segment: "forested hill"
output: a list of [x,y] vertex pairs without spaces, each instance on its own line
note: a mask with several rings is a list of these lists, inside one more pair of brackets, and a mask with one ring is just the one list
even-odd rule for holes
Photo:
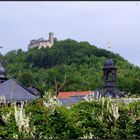
[[[97,89],[103,87],[103,75],[102,68],[108,53],[108,51],[104,49],[98,48],[96,46],[92,45],[87,42],[78,42],[74,40],[69,39],[61,41],[55,42],[52,48],[32,49],[26,52],[22,51],[21,49],[15,50],[9,52],[3,56],[1,56],[1,60],[5,67],[7,71],[7,78],[15,78],[19,82],[26,86],[33,85],[42,91],[42,95],[46,91],[50,90],[61,91],[65,91],[92,90]],[[140,68],[133,65],[123,58],[118,55],[120,54],[112,54],[113,60],[115,61],[117,69],[117,87],[122,91],[133,94],[140,94]]]

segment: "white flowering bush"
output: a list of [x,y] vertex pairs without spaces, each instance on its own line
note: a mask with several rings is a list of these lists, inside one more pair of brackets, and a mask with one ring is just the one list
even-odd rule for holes
[[43,101],[44,106],[47,108],[51,108],[57,106],[61,106],[62,105],[58,98],[54,95],[52,96],[53,95],[49,92],[45,92],[45,95],[43,97],[44,100]]
[[26,116],[25,113],[25,109],[23,108],[24,104],[24,102],[22,102],[19,107],[16,105],[14,105],[15,112],[14,116],[15,115],[16,126],[17,125],[19,129],[19,132],[25,132],[29,133],[29,128],[30,130],[29,123],[29,116]]
[[9,105],[3,104],[0,108],[0,138],[13,139],[27,138],[36,139],[139,139],[140,137],[140,101],[134,102],[128,104],[122,103],[119,99],[103,98],[93,99],[92,97],[78,103],[68,108],[62,105],[55,96],[51,95],[50,96],[48,91],[43,98],[37,99],[35,101],[27,103],[22,103],[19,105],[13,104]]

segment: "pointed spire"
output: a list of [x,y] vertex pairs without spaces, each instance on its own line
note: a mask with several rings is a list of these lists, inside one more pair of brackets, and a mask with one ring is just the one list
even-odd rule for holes
[[108,54],[108,58],[111,58],[111,52],[109,50]]
[[6,81],[7,81],[5,68],[2,66],[1,61],[0,64],[0,84]]
[[[0,78],[6,78],[6,72],[4,66],[3,68],[1,61],[0,64]],[[0,48],[3,48],[3,46],[0,46]]]
[[107,42],[108,46],[108,51],[106,52],[107,54],[107,58],[105,62],[104,66],[105,70],[106,68],[108,68],[106,69],[115,68],[115,64],[112,58],[111,44],[110,42]]
[[6,75],[5,69],[2,65],[0,61],[0,77],[5,78],[5,73]]

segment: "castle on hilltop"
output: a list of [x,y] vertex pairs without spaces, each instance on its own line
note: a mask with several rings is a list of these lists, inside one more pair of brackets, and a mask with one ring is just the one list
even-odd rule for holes
[[28,49],[35,48],[39,48],[37,49],[44,48],[51,48],[53,45],[55,41],[56,41],[58,40],[54,37],[54,33],[52,32],[49,33],[49,38],[50,39],[46,40],[43,38],[42,38],[35,40],[35,39],[30,41],[30,44],[28,45]]

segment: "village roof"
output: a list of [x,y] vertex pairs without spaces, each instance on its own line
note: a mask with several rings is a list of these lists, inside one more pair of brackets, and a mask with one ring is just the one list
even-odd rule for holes
[[38,96],[39,95],[40,97],[40,92],[38,88],[37,90],[37,88],[33,86],[29,86],[28,88],[27,86],[27,90],[28,90],[34,94],[34,95]]
[[0,97],[5,97],[6,102],[10,102],[17,101],[15,102],[26,101],[30,101],[35,99],[39,97],[37,96],[32,92],[25,87],[21,85],[14,80],[12,79],[10,79],[0,84]]
[[82,100],[85,100],[84,97],[80,96],[73,96],[69,98],[60,98],[59,101],[64,105],[69,105],[67,106],[72,105]]
[[92,91],[71,91],[73,92],[70,91],[68,92],[59,92],[58,97],[59,98],[64,99],[65,97],[65,99],[70,97],[73,96],[78,96],[85,95],[89,95],[95,93]]

